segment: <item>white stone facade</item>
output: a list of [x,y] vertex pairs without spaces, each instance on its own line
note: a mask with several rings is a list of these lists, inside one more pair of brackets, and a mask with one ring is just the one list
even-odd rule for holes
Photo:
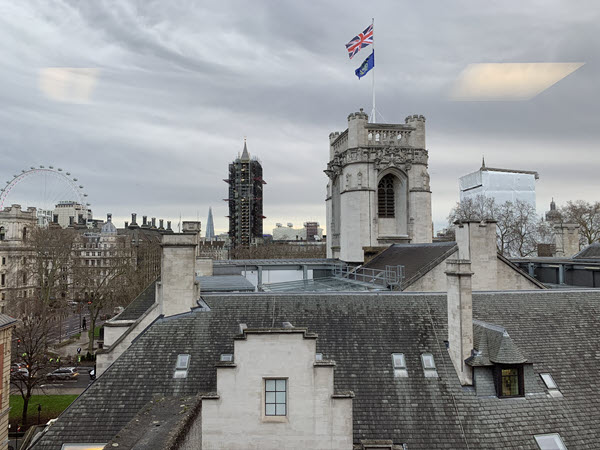
[[363,248],[383,246],[400,242],[427,243],[432,241],[431,193],[427,168],[428,158],[425,141],[425,117],[416,115],[407,117],[404,124],[374,124],[368,122],[368,116],[362,111],[348,115],[348,129],[341,133],[330,133],[330,159],[326,172],[329,178],[326,201],[327,227],[327,256],[349,262],[364,262]]
[[[292,448],[319,449],[353,449],[352,394],[334,395],[334,362],[316,361],[316,335],[307,334],[305,329],[286,329],[245,330],[244,338],[234,340],[234,364],[217,365],[217,395],[202,400],[202,449],[258,449],[262,450]],[[268,379],[287,380],[286,410],[284,415],[266,415],[266,383]]]
[[15,204],[0,211],[0,313],[4,310],[6,302],[12,297],[25,297],[33,294],[33,287],[30,276],[23,276],[27,264],[23,261],[31,255],[31,250],[26,243],[33,230],[37,225],[37,219],[36,208],[31,207],[22,212],[20,205]]

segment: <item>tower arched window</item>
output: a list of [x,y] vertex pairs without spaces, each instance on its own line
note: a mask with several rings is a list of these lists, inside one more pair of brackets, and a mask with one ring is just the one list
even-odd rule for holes
[[388,174],[381,179],[378,185],[378,216],[381,218],[395,218],[395,193],[394,186],[395,178],[392,174]]
[[5,229],[4,227],[0,227],[0,241],[5,240]]
[[27,227],[24,227],[22,233],[23,241],[27,241]]

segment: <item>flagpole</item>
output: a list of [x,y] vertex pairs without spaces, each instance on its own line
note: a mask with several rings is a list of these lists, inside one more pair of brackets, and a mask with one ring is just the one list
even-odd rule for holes
[[[372,74],[372,107],[371,118],[370,122],[372,123],[376,123],[376,110],[375,89],[375,67],[373,67]],[[374,54],[374,50],[375,46],[374,43],[374,18],[372,18],[373,41],[372,46],[373,56]]]

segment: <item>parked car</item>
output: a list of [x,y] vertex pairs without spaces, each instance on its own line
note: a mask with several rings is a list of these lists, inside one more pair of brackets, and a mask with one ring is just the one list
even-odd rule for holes
[[26,364],[22,363],[15,363],[11,365],[11,376],[24,378],[29,376],[29,371]]
[[75,367],[65,367],[63,368],[59,368],[52,372],[47,374],[47,378],[52,381],[53,380],[68,380],[75,379],[79,374]]

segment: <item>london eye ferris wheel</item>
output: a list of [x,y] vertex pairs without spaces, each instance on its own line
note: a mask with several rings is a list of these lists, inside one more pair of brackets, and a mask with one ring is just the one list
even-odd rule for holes
[[87,211],[91,205],[87,201],[88,196],[84,191],[84,186],[79,184],[79,180],[70,173],[60,168],[41,165],[37,167],[32,167],[25,169],[9,178],[4,187],[0,188],[0,211],[13,204],[18,204],[24,207],[35,207],[37,211],[38,222],[41,226],[52,221],[52,212],[59,203],[73,203],[83,206]]

